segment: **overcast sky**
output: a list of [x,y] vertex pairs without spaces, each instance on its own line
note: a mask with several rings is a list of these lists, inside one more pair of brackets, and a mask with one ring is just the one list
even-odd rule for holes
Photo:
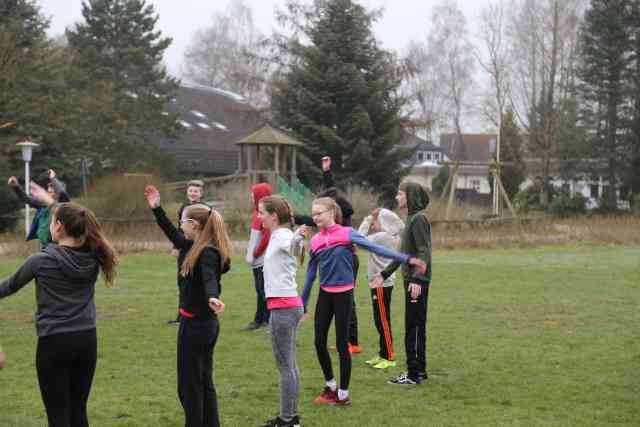
[[[165,60],[171,72],[178,75],[183,58],[183,54],[195,30],[208,26],[215,13],[226,9],[229,0],[147,0],[147,3],[153,4],[159,16],[159,28],[164,35],[173,38],[173,43],[167,51]],[[374,27],[375,34],[385,48],[403,50],[410,40],[425,40],[432,6],[438,2],[434,0],[360,0],[359,3],[369,8],[384,7],[384,15]],[[81,19],[81,0],[39,0],[43,13],[51,19],[50,35],[62,34],[65,28]],[[270,34],[275,27],[274,10],[284,6],[285,0],[247,0],[247,4],[252,8],[256,25],[264,34]],[[458,4],[467,16],[470,32],[474,31],[474,22],[480,11],[491,0],[458,0]]]

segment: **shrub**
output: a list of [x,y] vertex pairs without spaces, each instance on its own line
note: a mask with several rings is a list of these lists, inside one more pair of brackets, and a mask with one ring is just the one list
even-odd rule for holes
[[578,193],[572,196],[566,192],[562,192],[555,196],[549,207],[549,212],[554,215],[559,217],[564,218],[582,215],[586,214],[586,206],[587,200],[585,197]]

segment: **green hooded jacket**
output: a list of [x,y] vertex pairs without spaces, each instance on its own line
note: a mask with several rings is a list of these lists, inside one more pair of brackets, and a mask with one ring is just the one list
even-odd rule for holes
[[[425,211],[429,203],[429,196],[422,186],[416,183],[408,182],[405,190],[407,202],[408,215],[400,247],[400,252],[407,254],[425,261],[427,265],[427,269],[424,275],[415,271],[413,267],[407,264],[402,264],[402,272],[405,282],[414,283],[426,286],[430,285],[431,277],[431,259],[432,255],[431,238],[431,226]],[[401,264],[394,261],[380,273],[384,279],[391,275]]]

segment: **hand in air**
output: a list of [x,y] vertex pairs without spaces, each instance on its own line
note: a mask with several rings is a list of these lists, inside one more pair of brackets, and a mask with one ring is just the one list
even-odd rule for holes
[[52,179],[56,177],[56,174],[54,170],[53,169],[49,169],[47,172],[49,180],[50,179]]
[[322,169],[323,171],[327,171],[330,170],[331,166],[331,157],[329,156],[324,156],[322,159]]
[[19,182],[17,178],[18,177],[12,176],[8,179],[8,185],[15,187],[19,186]]
[[158,190],[155,186],[151,185],[150,185],[145,188],[144,193],[145,198],[146,198],[149,205],[152,209],[156,208],[160,206],[160,200],[161,202],[160,194]]

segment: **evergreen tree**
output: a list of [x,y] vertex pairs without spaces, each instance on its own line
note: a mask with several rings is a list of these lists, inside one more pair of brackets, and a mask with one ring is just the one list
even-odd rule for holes
[[630,118],[628,128],[628,136],[629,156],[631,163],[625,181],[626,187],[631,190],[631,195],[635,195],[636,199],[640,201],[640,1],[634,1],[632,7],[632,13],[630,21],[632,42],[631,53],[631,65],[628,69],[626,74],[628,83],[630,99]]
[[20,48],[26,48],[44,40],[46,30],[49,26],[49,22],[40,12],[38,4],[33,0],[2,0],[0,3],[0,28],[16,35],[15,45]]
[[[305,144],[305,153],[309,162],[301,174],[306,180],[317,182],[321,156],[328,155],[337,160],[332,168],[340,185],[359,184],[369,185],[389,199],[394,193],[400,178],[409,171],[401,164],[411,156],[411,150],[396,146],[401,134],[401,109],[406,101],[397,92],[400,83],[393,55],[379,47],[370,29],[377,16],[350,0],[316,0],[307,12],[301,15],[305,21],[296,26],[309,41],[305,44],[293,39],[288,42],[286,56],[292,60],[288,70],[275,82],[272,97],[272,107],[275,120],[279,125],[294,132]],[[291,11],[301,7],[294,2]]]
[[624,140],[619,136],[622,128],[625,98],[624,78],[629,66],[631,41],[630,34],[631,10],[632,0],[592,0],[590,6],[585,15],[580,37],[581,62],[579,73],[582,83],[579,88],[582,110],[582,118],[590,136],[594,158],[605,163],[605,176],[609,184],[605,192],[602,208],[616,209],[616,189],[620,181],[622,169],[628,164],[624,154]]
[[517,124],[512,110],[508,110],[504,113],[501,124],[500,161],[510,163],[502,167],[500,175],[502,183],[507,194],[511,201],[518,192],[520,186],[525,178],[525,164],[523,159],[522,136]]
[[177,131],[176,116],[165,112],[166,106],[172,101],[178,88],[177,80],[169,76],[162,62],[163,53],[171,43],[171,38],[164,38],[155,28],[158,18],[152,5],[147,5],[145,0],[85,0],[82,5],[83,22],[67,32],[70,47],[74,50],[78,73],[72,78],[77,90],[94,92],[100,101],[86,105],[89,112],[87,126],[92,128],[92,136],[87,147],[96,148],[102,153],[101,166],[124,170],[130,168],[140,168],[149,163],[149,156],[157,155],[150,142],[158,138],[174,136]]

